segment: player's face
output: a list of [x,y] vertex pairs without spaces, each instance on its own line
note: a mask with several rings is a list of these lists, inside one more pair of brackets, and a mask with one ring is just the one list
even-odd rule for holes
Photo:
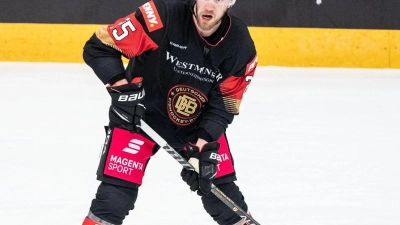
[[201,30],[206,31],[212,30],[213,28],[218,27],[216,26],[220,24],[222,18],[230,5],[231,0],[197,0],[195,8],[197,25]]

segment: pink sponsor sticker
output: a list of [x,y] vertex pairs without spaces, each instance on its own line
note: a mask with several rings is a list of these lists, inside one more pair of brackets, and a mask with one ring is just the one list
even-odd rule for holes
[[219,163],[217,166],[217,178],[234,172],[235,171],[234,168],[228,144],[225,136],[224,133],[218,141],[220,144],[220,148],[218,152],[218,153],[220,157]]
[[117,128],[114,128],[111,143],[104,170],[104,174],[117,178],[128,181],[138,184],[142,184],[142,180],[145,172],[147,161],[151,156],[155,143],[147,139],[141,135],[136,133],[130,133],[129,131]]

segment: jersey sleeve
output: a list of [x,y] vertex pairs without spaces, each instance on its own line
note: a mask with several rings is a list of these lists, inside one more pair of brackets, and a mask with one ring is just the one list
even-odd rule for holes
[[257,56],[254,49],[252,57],[247,60],[247,63],[242,61],[241,65],[237,64],[238,68],[235,73],[236,74],[230,76],[222,82],[211,92],[207,108],[204,111],[203,119],[200,123],[198,132],[196,133],[197,137],[210,141],[217,141],[225,131],[228,125],[232,123],[234,116],[239,114],[239,109],[243,96],[249,85],[254,75],[257,64]]
[[166,19],[165,10],[163,7],[163,2],[157,0],[157,6],[154,0],[141,5],[137,11],[125,17],[121,18],[114,23],[107,26],[103,26],[96,32],[96,36],[100,39],[102,43],[117,50],[127,57],[132,58],[143,53],[144,52],[150,50],[154,50],[158,48],[158,42],[162,39],[164,24]]
[[239,114],[239,110],[243,95],[247,89],[254,75],[257,65],[258,59],[256,54],[246,65],[246,66],[235,74],[229,77],[220,84],[220,90],[224,105],[227,112],[235,115]]
[[90,39],[86,43],[84,47],[83,58],[86,64],[90,66],[98,77],[104,84],[108,83],[112,83],[118,80],[126,77],[125,72],[125,68],[122,61],[121,56],[132,58],[148,51],[156,50],[164,38],[165,30],[165,25],[168,18],[166,7],[163,0],[152,0],[140,6],[134,13],[119,19],[114,23],[107,26],[100,27]]

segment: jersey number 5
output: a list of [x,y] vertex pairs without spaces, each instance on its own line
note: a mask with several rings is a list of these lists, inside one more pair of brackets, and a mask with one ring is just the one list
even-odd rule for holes
[[120,41],[129,35],[129,32],[134,32],[136,29],[132,23],[128,18],[125,22],[124,21],[120,27],[121,30],[118,29],[119,27],[113,29],[112,31],[113,37],[116,39],[114,40]]

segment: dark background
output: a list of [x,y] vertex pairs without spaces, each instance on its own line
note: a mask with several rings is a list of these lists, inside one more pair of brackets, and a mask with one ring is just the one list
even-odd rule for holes
[[[355,28],[378,29],[400,29],[400,0],[321,0],[323,4],[317,5],[316,0],[238,0],[230,13],[239,17],[249,26],[286,27],[336,28]],[[113,22],[117,19],[130,13],[148,0],[108,0],[104,1],[94,0],[39,0],[35,1],[19,0],[0,0],[0,22],[35,23],[61,23],[84,24],[108,24]]]

